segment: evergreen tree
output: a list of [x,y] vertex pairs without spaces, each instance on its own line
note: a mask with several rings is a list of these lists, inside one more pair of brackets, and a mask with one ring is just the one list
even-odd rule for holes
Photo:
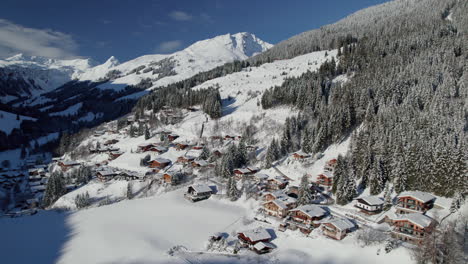
[[42,202],[45,208],[51,205],[66,193],[66,189],[65,182],[63,175],[63,173],[58,173],[54,172],[50,177],[45,190],[43,200]]
[[145,125],[144,128],[145,133],[144,131],[145,139],[146,140],[147,140],[151,138],[151,136],[148,126]]
[[133,191],[132,190],[132,186],[131,182],[128,182],[126,190],[126,198],[129,199],[133,199],[134,197]]
[[227,186],[227,197],[229,197],[233,201],[237,199],[239,195],[239,190],[237,189],[237,185],[235,180],[233,177],[229,177],[228,179]]
[[200,159],[204,160],[208,160],[210,156],[210,152],[209,148],[205,145],[205,147],[204,145],[201,153],[199,157]]
[[313,195],[313,193],[309,185],[308,177],[307,175],[303,175],[301,179],[301,181],[298,192],[298,196],[297,203],[298,205],[302,205],[311,204],[314,198]]

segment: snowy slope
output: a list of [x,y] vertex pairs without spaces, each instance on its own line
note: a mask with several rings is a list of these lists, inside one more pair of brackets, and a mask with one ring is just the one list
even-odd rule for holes
[[[261,40],[254,35],[249,33],[244,32],[242,33],[221,35],[211,39],[199,41],[181,51],[165,55],[145,55],[112,67],[108,67],[109,61],[104,64],[90,69],[79,77],[80,80],[97,80],[105,76],[106,73],[111,70],[117,70],[121,72],[121,77],[114,80],[111,84],[137,84],[143,79],[149,78],[157,81],[153,82],[153,87],[163,86],[178,81],[188,78],[200,72],[209,70],[216,67],[235,60],[243,60],[258,53],[265,51],[273,46]],[[174,62],[173,69],[177,74],[159,79],[159,74],[154,74],[150,71],[145,73],[144,70],[149,68],[158,69],[157,63],[165,59],[169,59]],[[131,71],[139,67],[145,67],[138,73],[131,73]],[[101,86],[106,89],[113,88],[108,86]]]
[[17,115],[9,112],[4,111],[0,111],[0,131],[4,131],[7,135],[11,133],[12,130],[16,128],[20,128],[20,126],[23,120],[37,120],[34,118],[20,115],[18,121],[17,119]]

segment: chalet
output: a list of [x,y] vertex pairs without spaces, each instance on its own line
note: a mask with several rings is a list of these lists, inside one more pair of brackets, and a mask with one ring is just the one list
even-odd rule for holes
[[318,175],[316,182],[316,184],[322,187],[327,190],[331,189],[331,188],[333,185],[333,174],[327,171],[324,172]]
[[287,222],[291,226],[292,230],[297,228],[302,232],[307,234],[311,232],[315,228],[320,227],[320,222],[318,222],[327,216],[328,212],[324,210],[324,209],[317,205],[307,204],[309,205],[304,205],[297,208],[291,210],[290,212],[291,220]]
[[119,140],[115,139],[110,139],[112,140],[108,140],[103,144],[106,146],[112,145],[119,142]]
[[162,158],[156,158],[155,160],[151,161],[150,162],[150,168],[157,168],[161,169],[167,167],[172,162],[168,159]]
[[195,160],[191,162],[192,167],[197,168],[207,167],[210,164],[207,161],[203,160]]
[[262,200],[265,201],[272,201],[281,197],[286,196],[288,196],[281,190],[276,190],[278,191],[264,193],[262,197]]
[[270,190],[278,190],[286,188],[289,182],[285,178],[278,176],[276,177],[267,179],[267,189]]
[[333,172],[336,166],[337,160],[338,159],[332,159],[328,161],[327,161],[324,167],[325,172],[326,171]]
[[102,182],[104,182],[113,179],[114,177],[118,175],[118,173],[111,170],[101,170],[103,171],[99,171],[96,173],[96,177]]
[[356,228],[355,224],[349,220],[344,218],[335,218],[335,219],[323,223],[322,226],[323,233],[327,236],[334,239],[338,240],[342,240],[346,235],[348,233],[352,231]]
[[137,152],[144,152],[148,151],[154,146],[153,143],[142,143],[144,144],[139,144],[137,147]]
[[180,143],[176,143],[176,150],[184,150],[188,148],[189,147],[189,143],[185,142],[178,142]]
[[169,134],[168,136],[167,134],[167,139],[171,142],[177,139],[178,137],[179,139],[179,136],[175,134]]
[[197,150],[202,150],[204,148],[205,144],[201,143],[197,144],[196,145],[192,147],[192,149]]
[[181,156],[177,158],[177,162],[180,163],[190,163],[194,161],[195,159],[195,157],[187,155],[183,155],[185,156]]
[[109,157],[112,161],[113,160],[121,156],[124,153],[121,151],[113,151],[109,153]]
[[431,233],[435,225],[435,221],[431,218],[425,215],[418,213],[411,213],[407,214],[399,215],[393,220],[393,226],[394,228],[391,233],[393,237],[401,240],[410,242],[415,244],[420,242],[427,234]]
[[296,204],[296,199],[285,195],[281,196],[274,200],[268,201],[263,203],[263,208],[266,214],[272,216],[279,217],[277,218],[282,218],[286,217],[290,210],[297,206],[297,202]]
[[64,171],[65,171],[71,168],[77,167],[81,165],[81,163],[74,161],[59,161],[58,164],[62,169]]
[[258,254],[263,254],[271,252],[272,250],[276,248],[276,246],[271,243],[265,242],[257,242],[252,248],[252,250]]
[[251,145],[247,145],[246,148],[247,151],[255,151],[259,148],[257,146]]
[[46,171],[45,170],[44,168],[31,168],[33,169],[29,169],[28,172],[29,176],[31,176],[44,175]]
[[224,140],[234,140],[237,138],[235,136],[225,135]]
[[98,131],[95,131],[93,135],[95,136],[93,137],[98,137],[104,135],[105,133],[105,131],[100,130],[96,130]]
[[262,182],[267,181],[267,180],[269,177],[269,175],[261,173],[257,173],[253,176],[253,180],[256,182]]
[[212,190],[208,185],[202,184],[195,184],[197,185],[192,185],[188,187],[187,191],[184,195],[185,198],[193,202],[197,202],[198,201],[207,199],[211,196],[212,192]]
[[241,243],[241,246],[246,247],[252,248],[254,245],[260,242],[268,243],[271,241],[272,237],[268,231],[265,229],[260,227],[255,229],[247,231],[239,232],[238,235],[239,242]]
[[162,177],[163,182],[166,183],[173,185],[177,185],[178,184],[182,181],[183,177],[184,176],[182,172],[176,171],[167,171],[169,172],[165,172]]
[[251,166],[247,167],[247,169],[252,173],[250,174],[254,174],[260,171],[260,168]]
[[292,186],[288,186],[287,191],[285,193],[289,196],[294,198],[298,198],[299,191],[299,187],[298,186],[294,186],[290,185]]
[[423,192],[419,191],[406,191],[399,194],[396,199],[398,199],[396,208],[398,214],[415,213],[424,213],[433,207],[434,203],[436,197],[428,193]]
[[245,175],[249,175],[254,174],[249,169],[245,168],[240,168],[242,169],[235,169],[233,172],[235,176],[236,180],[238,180],[242,179]]
[[382,211],[384,202],[381,198],[374,196],[365,196],[367,197],[363,197],[356,199],[355,207],[359,208],[361,212],[368,214],[374,214],[378,213]]
[[56,158],[52,158],[52,162],[56,163],[62,160],[62,158],[60,157],[54,157]]
[[310,157],[310,155],[309,154],[304,152],[302,150],[297,152],[296,152],[292,154],[293,158],[297,160],[302,160]]

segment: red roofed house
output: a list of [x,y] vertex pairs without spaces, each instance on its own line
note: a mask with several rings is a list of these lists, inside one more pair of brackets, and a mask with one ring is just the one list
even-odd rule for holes
[[350,221],[350,220],[342,218],[336,218],[332,220],[322,224],[322,229],[324,234],[329,237],[337,240],[341,240],[345,237],[347,233],[351,232],[352,230],[356,228],[355,224]]
[[274,200],[268,201],[263,204],[263,210],[264,208],[266,214],[280,218],[282,218],[286,217],[290,210],[297,206],[296,199],[293,198],[285,195],[281,196]]
[[301,160],[307,158],[311,157],[310,156],[309,154],[304,152],[305,151],[300,150],[302,151],[300,151],[293,153],[292,157],[293,156],[296,160]]
[[401,240],[406,241],[417,244],[421,242],[424,237],[431,233],[435,225],[435,221],[431,218],[425,215],[418,213],[412,213],[408,214],[399,215],[397,218],[393,219],[393,224],[394,228],[391,233],[393,237]]
[[309,205],[304,205],[290,211],[291,220],[287,222],[294,228],[299,228],[301,232],[308,234],[315,228],[319,227],[321,223],[315,222],[321,220],[327,216],[329,213],[317,205],[307,204]]
[[318,175],[316,183],[320,186],[324,187],[325,189],[329,189],[332,187],[333,183],[333,174],[329,172],[324,172]]
[[156,158],[156,159],[150,162],[150,168],[164,168],[170,164],[171,162],[170,160],[162,158]]
[[336,167],[337,159],[332,159],[328,161],[327,161],[324,167],[324,170],[328,171],[333,172],[335,167]]
[[419,191],[407,191],[400,193],[397,197],[398,200],[396,208],[398,214],[413,213],[424,213],[433,207],[434,203],[436,197],[428,193],[423,192]]

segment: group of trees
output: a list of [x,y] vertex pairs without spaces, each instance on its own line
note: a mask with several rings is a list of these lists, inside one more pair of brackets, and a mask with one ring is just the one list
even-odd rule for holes
[[[361,189],[369,187],[372,195],[381,193],[388,182],[393,183],[397,192],[416,189],[447,196],[468,191],[467,164],[467,123],[466,115],[468,64],[466,58],[468,53],[466,36],[468,21],[462,13],[468,9],[467,2],[425,0],[412,2],[403,8],[398,1],[392,2],[398,12],[388,9],[389,13],[379,12],[390,6],[382,6],[364,11],[371,17],[384,16],[382,20],[393,23],[370,23],[357,15],[328,28],[338,30],[330,32],[320,30],[287,41],[297,49],[289,53],[276,47],[256,59],[275,53],[281,56],[310,52],[313,48],[308,44],[302,42],[304,37],[311,34],[326,42],[311,41],[322,47],[328,42],[340,48],[338,65],[332,60],[322,66],[318,72],[308,72],[296,78],[289,78],[281,86],[273,87],[263,94],[261,102],[265,109],[281,105],[290,105],[302,111],[302,116],[295,123],[302,124],[294,129],[286,128],[279,142],[273,139],[267,154],[267,164],[285,155],[282,141],[288,142],[289,152],[302,148],[305,152],[314,153],[321,152],[332,143],[339,143],[353,131],[348,156],[340,158],[336,181],[334,189],[340,202],[348,201]],[[357,24],[373,24],[368,27],[354,28],[355,24],[345,24],[346,20],[357,20]],[[348,81],[341,83],[333,80],[339,74],[347,74]],[[337,42],[337,34],[340,30],[350,35]],[[449,20],[441,14],[446,13],[447,7],[456,19]]]
[[233,169],[240,168],[246,165],[248,161],[247,158],[247,151],[246,146],[243,140],[241,140],[238,146],[234,143],[231,144],[225,153],[220,161],[216,163],[215,169],[215,173],[221,177],[226,179],[231,178],[233,174]]
[[49,178],[44,194],[43,198],[42,203],[44,207],[48,207],[54,203],[62,196],[67,193],[66,186],[64,176],[62,172],[53,172]]

